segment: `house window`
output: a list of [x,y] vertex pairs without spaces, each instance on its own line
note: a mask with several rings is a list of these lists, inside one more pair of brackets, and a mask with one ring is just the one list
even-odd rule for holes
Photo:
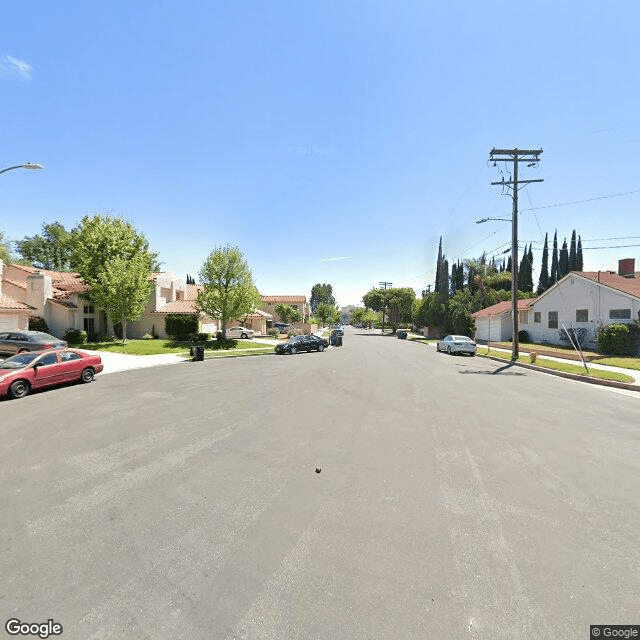
[[84,305],[84,314],[90,315],[94,314],[94,307],[91,305]]
[[534,312],[534,323],[541,323],[541,312]]
[[631,320],[631,309],[611,309],[609,313],[609,319]]
[[588,322],[588,309],[578,309],[580,310],[576,310],[576,322],[580,322],[584,323]]
[[548,328],[555,329],[559,328],[558,327],[558,312],[556,311],[549,311],[548,314]]
[[94,318],[90,317],[85,317],[84,320],[84,329],[87,333],[89,338],[90,337],[94,336],[95,332],[95,323]]
[[519,314],[519,320],[520,324],[528,324],[528,311],[520,311]]

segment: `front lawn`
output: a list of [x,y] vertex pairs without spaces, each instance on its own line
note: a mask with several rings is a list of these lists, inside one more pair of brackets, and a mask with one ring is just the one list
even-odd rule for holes
[[[587,375],[583,366],[559,362],[543,358],[536,358],[535,366],[574,374]],[[589,373],[588,377],[592,377],[602,379],[630,383],[634,383],[634,378],[625,374],[592,368],[589,368]],[[532,364],[528,355],[520,355],[518,361],[528,364]],[[484,347],[479,347],[476,355],[484,357],[489,355]],[[508,357],[502,357],[494,352],[490,355],[495,358],[499,358],[506,361],[510,361]]]
[[629,369],[640,370],[640,357],[603,357],[593,361],[600,364],[619,367]]
[[[137,340],[131,339],[123,345],[121,341],[115,342],[88,343],[76,346],[76,348],[100,351],[107,351],[135,355],[152,355],[176,353],[188,355],[190,348],[195,345],[188,341],[179,341],[158,339],[154,340]],[[216,340],[205,343],[205,352],[235,352],[245,350],[273,350],[273,346],[256,343],[249,340],[228,341],[223,345]]]

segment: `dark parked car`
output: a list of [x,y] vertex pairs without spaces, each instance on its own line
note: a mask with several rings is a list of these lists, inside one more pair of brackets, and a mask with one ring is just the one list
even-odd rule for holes
[[31,389],[42,388],[66,382],[78,381],[86,383],[91,382],[95,374],[103,371],[103,366],[100,356],[90,354],[77,350],[58,350],[52,351],[17,354],[0,363],[0,396],[8,395],[13,398],[21,398],[27,395]]
[[330,345],[327,340],[314,335],[308,336],[301,336],[293,336],[288,342],[280,344],[275,347],[275,352],[278,354],[295,354],[302,351],[322,351]]
[[293,325],[285,323],[274,323],[273,327],[282,333],[292,333],[296,331],[295,327]]
[[54,349],[62,349],[67,347],[67,342],[59,339],[49,334],[41,332],[24,330],[26,331],[13,331],[0,333],[0,352],[10,354],[14,354],[32,351],[40,351]]

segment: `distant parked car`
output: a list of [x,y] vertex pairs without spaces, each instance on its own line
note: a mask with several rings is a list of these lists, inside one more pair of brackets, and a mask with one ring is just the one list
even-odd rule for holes
[[62,349],[68,346],[66,341],[57,338],[49,334],[41,332],[24,330],[26,331],[13,331],[0,333],[0,353],[16,354],[33,351],[39,351],[55,349]]
[[291,337],[288,342],[280,344],[275,347],[275,352],[278,354],[295,354],[302,351],[322,351],[329,346],[329,342],[325,339],[314,335],[307,336],[303,335]]
[[227,338],[232,338],[251,339],[255,336],[255,331],[251,329],[246,328],[242,326],[227,328]]
[[103,370],[103,366],[100,356],[89,354],[82,351],[69,349],[42,352],[22,353],[13,356],[0,363],[0,396],[8,395],[13,398],[21,398],[27,395],[31,389],[38,389],[66,382],[78,381],[86,383],[91,382],[96,374]]
[[292,333],[296,332],[296,330],[294,326],[290,324],[286,323],[274,323],[273,327],[282,333]]
[[445,351],[450,355],[456,353],[467,353],[473,356],[476,352],[476,343],[468,337],[459,335],[448,335],[443,339],[438,341],[436,346],[438,351]]

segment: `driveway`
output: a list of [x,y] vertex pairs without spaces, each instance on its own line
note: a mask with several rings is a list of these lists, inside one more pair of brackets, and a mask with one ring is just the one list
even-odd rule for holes
[[101,375],[129,370],[158,366],[162,365],[177,364],[183,362],[187,359],[177,354],[141,355],[134,355],[117,353],[105,351],[97,351],[81,349],[87,353],[100,356],[104,365],[104,369]]

